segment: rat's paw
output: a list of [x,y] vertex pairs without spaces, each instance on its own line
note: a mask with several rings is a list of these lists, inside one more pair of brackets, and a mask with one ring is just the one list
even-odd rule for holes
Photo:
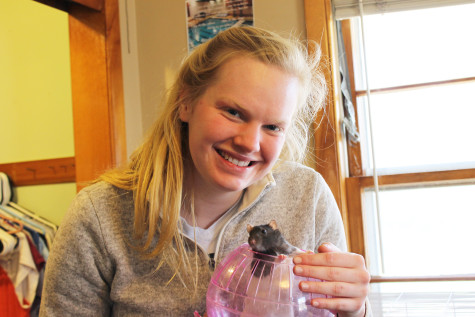
[[280,261],[284,261],[287,257],[288,256],[284,254],[280,254],[279,253],[278,258]]

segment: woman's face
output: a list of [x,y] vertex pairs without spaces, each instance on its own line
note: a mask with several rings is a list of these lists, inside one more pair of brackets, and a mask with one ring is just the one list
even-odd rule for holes
[[197,101],[194,106],[182,105],[180,112],[180,120],[188,123],[189,133],[189,144],[194,170],[194,186],[203,186],[212,192],[231,192],[240,191],[259,180],[268,173],[278,158],[284,143],[286,130],[290,125],[297,103],[299,83],[297,78],[286,73],[277,67],[268,65],[249,57],[234,57],[225,63],[219,70],[215,81]]

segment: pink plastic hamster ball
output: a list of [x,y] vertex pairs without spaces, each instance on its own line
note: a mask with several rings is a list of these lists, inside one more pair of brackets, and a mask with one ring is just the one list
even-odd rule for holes
[[300,281],[313,280],[293,275],[293,263],[291,258],[281,259],[277,257],[263,254],[252,251],[248,244],[243,244],[223,259],[216,269],[209,284],[207,294],[207,313],[209,317],[220,316],[318,316],[325,317],[334,315],[326,310],[316,308],[310,305],[311,299],[326,296],[301,292],[298,286]]

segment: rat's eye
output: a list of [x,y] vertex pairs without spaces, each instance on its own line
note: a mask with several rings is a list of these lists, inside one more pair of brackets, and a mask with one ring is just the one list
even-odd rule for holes
[[261,229],[262,234],[266,235],[267,234],[267,230],[265,229]]

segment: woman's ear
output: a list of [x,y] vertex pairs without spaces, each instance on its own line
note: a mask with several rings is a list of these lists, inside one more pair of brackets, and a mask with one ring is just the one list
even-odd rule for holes
[[188,122],[190,117],[191,111],[189,106],[182,103],[180,106],[179,113],[179,117],[182,122]]
[[180,100],[181,100],[179,108],[179,117],[182,122],[188,122],[190,118],[191,114],[191,108],[192,108],[186,98],[184,98],[185,92],[182,92],[180,96]]

